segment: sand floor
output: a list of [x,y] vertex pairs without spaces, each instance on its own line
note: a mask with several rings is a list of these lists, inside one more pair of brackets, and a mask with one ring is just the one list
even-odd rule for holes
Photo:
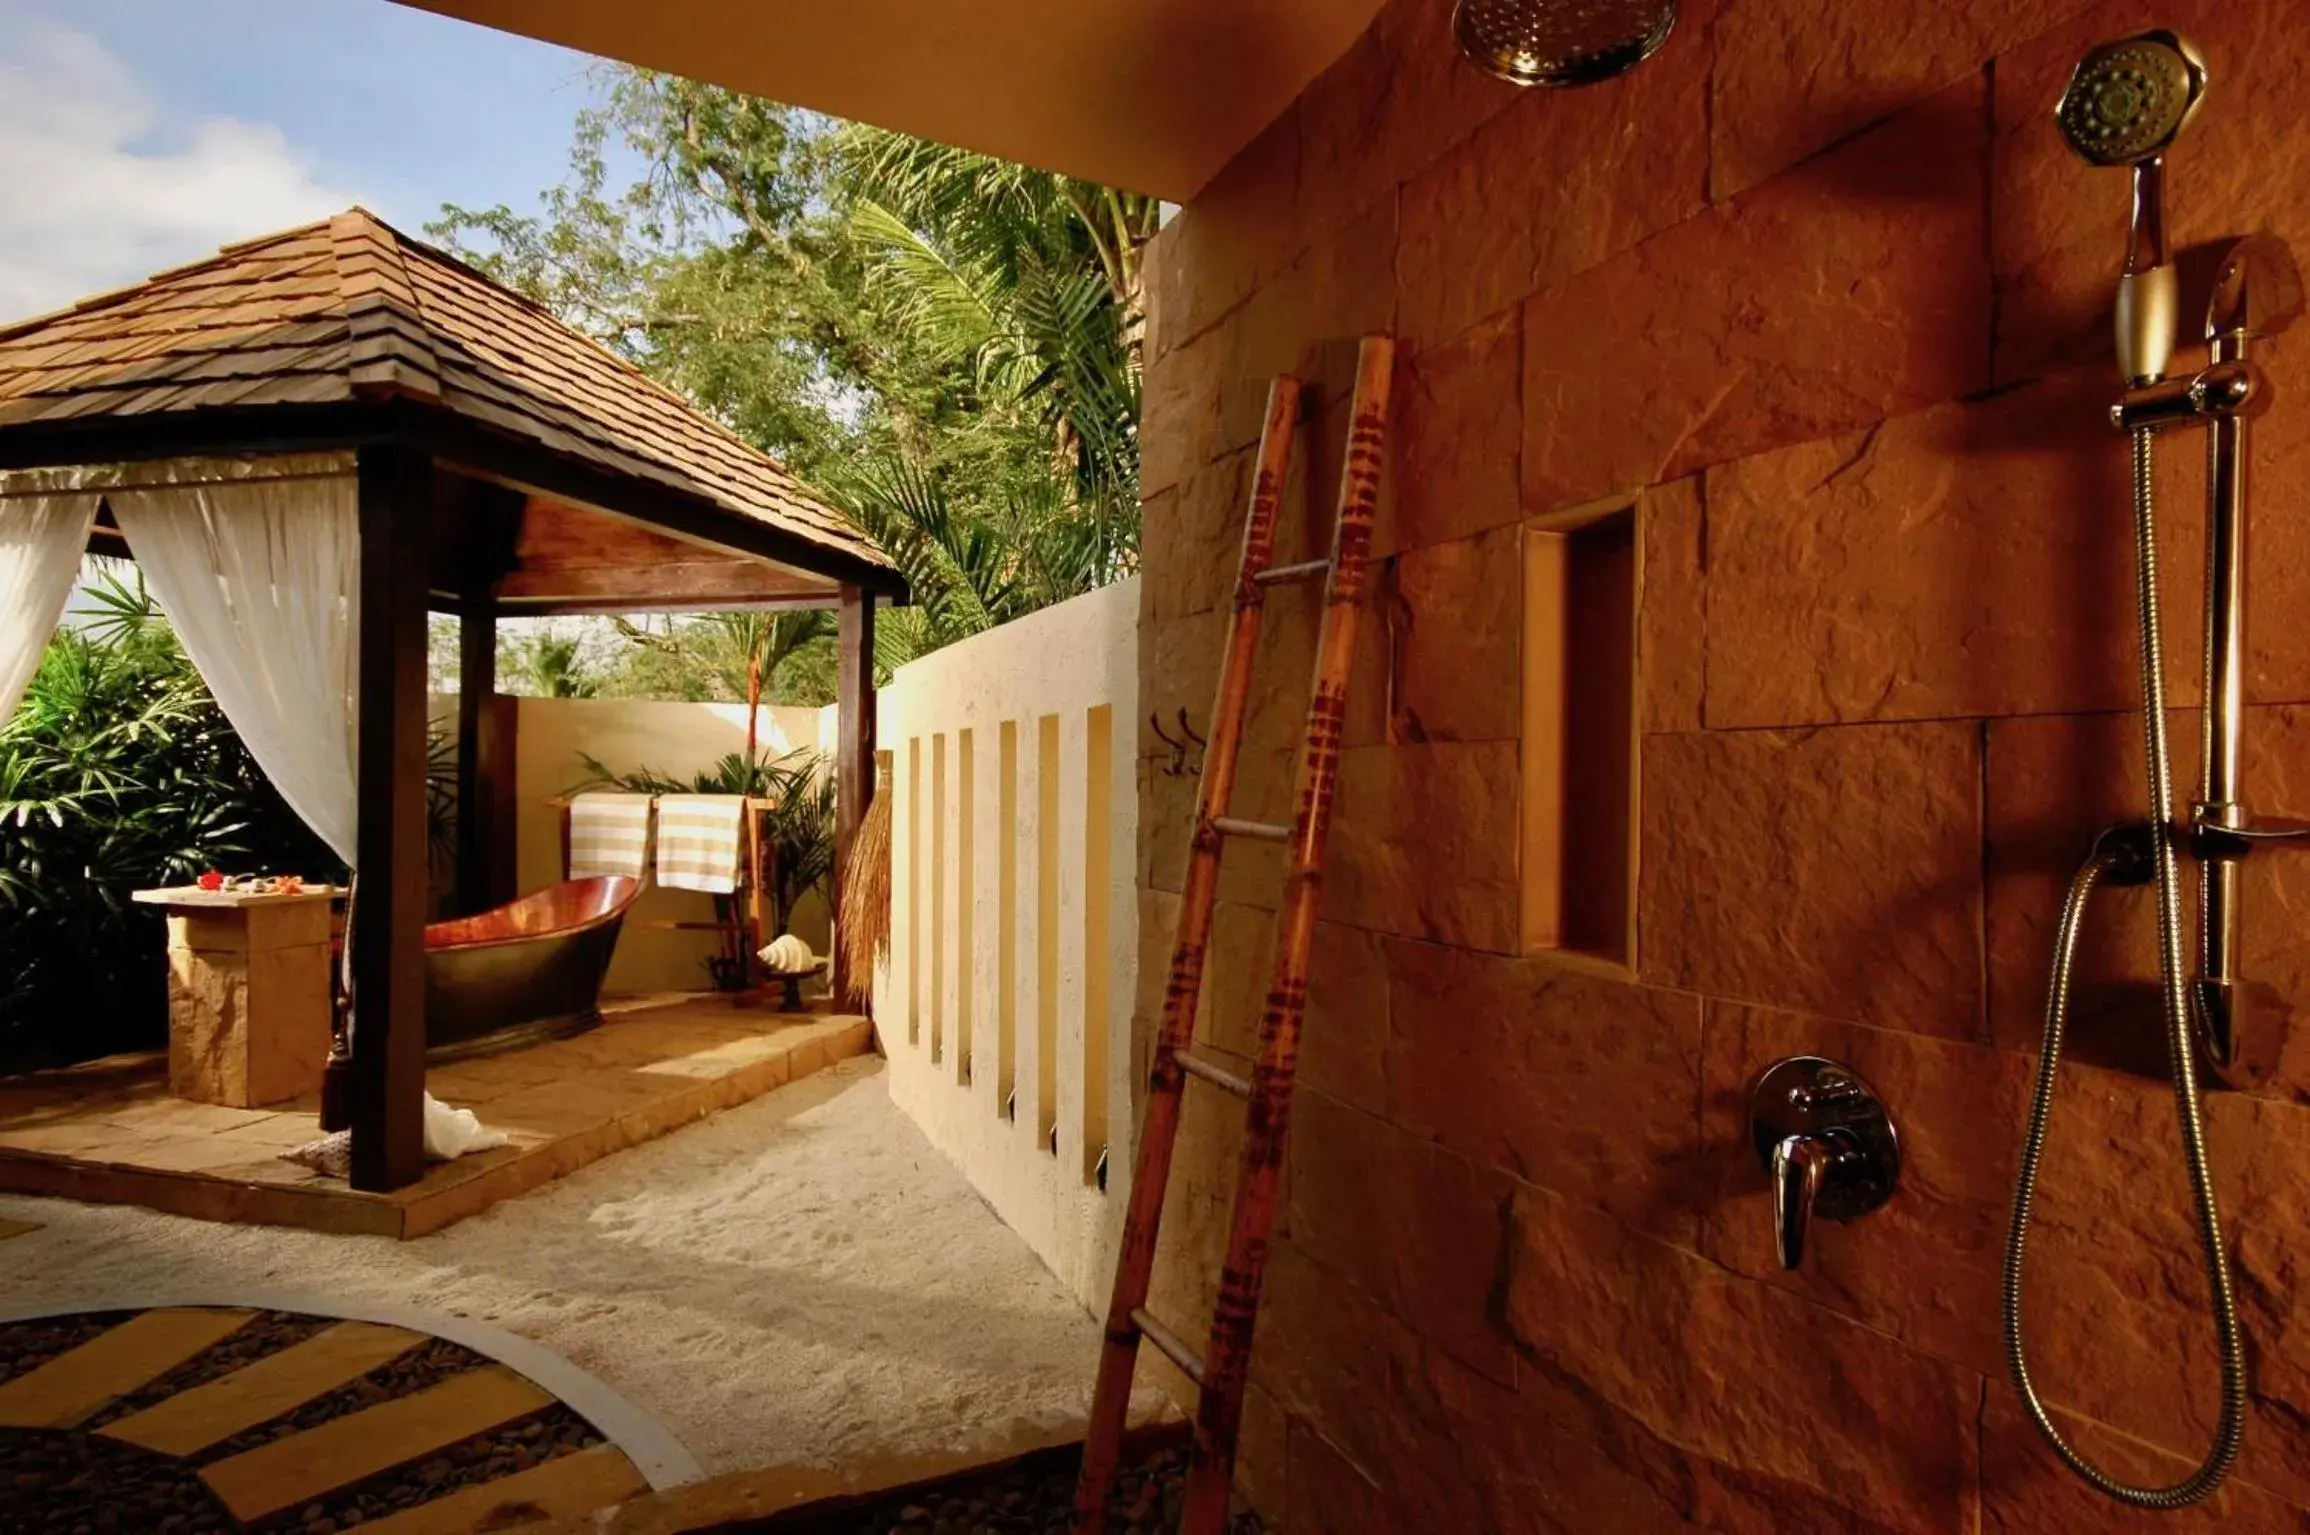
[[0,1243],[0,1311],[172,1291],[222,1297],[238,1287],[425,1308],[496,1325],[572,1360],[662,1422],[710,1473],[779,1464],[838,1464],[923,1449],[998,1450],[1018,1436],[1082,1418],[1097,1352],[1098,1327],[889,1099],[880,1061],[867,1056],[591,1166],[432,1236],[409,1242],[198,1222],[132,1208],[0,1196],[0,1217],[44,1222],[42,1229]]

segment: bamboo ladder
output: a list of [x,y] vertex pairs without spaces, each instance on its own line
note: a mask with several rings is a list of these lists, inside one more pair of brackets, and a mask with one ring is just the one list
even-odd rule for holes
[[[1119,1463],[1139,1343],[1150,1342],[1195,1382],[1201,1394],[1180,1535],[1217,1535],[1225,1521],[1256,1317],[1284,1154],[1358,617],[1366,582],[1372,518],[1382,468],[1394,349],[1391,338],[1372,335],[1361,342],[1332,553],[1328,559],[1274,567],[1275,524],[1299,406],[1300,381],[1283,375],[1271,382],[1242,547],[1231,632],[1222,664],[1184,891],[1076,1501],[1075,1535],[1103,1535],[1112,1482]],[[1201,1357],[1145,1309],[1185,1086],[1190,1077],[1246,1100],[1248,1115],[1229,1245],[1206,1353]],[[1289,856],[1257,1063],[1249,1081],[1192,1050],[1222,847],[1231,836],[1286,843]],[[1295,822],[1289,826],[1236,819],[1228,815],[1267,587],[1318,577],[1329,579],[1297,777]]]

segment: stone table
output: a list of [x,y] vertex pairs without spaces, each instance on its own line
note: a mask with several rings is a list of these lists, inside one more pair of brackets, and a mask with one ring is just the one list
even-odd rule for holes
[[169,1078],[172,1095],[192,1101],[248,1108],[317,1092],[330,1043],[330,901],[338,892],[330,886],[313,886],[297,893],[255,893],[182,887],[136,891],[132,899],[167,912],[170,1010]]

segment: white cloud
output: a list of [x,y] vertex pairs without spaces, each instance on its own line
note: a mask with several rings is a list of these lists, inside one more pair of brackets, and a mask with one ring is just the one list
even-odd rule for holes
[[338,212],[358,199],[321,181],[311,160],[273,126],[225,117],[166,121],[152,93],[94,37],[37,20],[0,46],[0,231],[0,323],[59,306],[205,254],[222,244]]

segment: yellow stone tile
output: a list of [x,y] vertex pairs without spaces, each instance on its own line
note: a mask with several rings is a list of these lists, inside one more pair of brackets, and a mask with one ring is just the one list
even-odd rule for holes
[[246,1310],[172,1308],[143,1312],[25,1374],[0,1385],[0,1427],[68,1429],[120,1397],[160,1377],[238,1329],[253,1314]]
[[226,1168],[277,1160],[273,1148],[243,1140],[228,1139],[218,1135],[198,1134],[169,1137],[143,1143],[108,1160],[169,1172],[213,1172]]
[[287,1149],[317,1139],[322,1134],[316,1114],[280,1113],[258,1123],[216,1132],[213,1138],[220,1141],[243,1142],[254,1147]]
[[425,1341],[424,1335],[398,1328],[361,1322],[342,1322],[312,1337],[103,1428],[98,1433],[180,1458],[272,1419],[351,1382]]
[[493,1365],[459,1374],[427,1390],[343,1417],[211,1464],[200,1471],[203,1480],[239,1521],[252,1522],[320,1498],[353,1483],[409,1463],[469,1437],[495,1429],[552,1405],[552,1397],[509,1369]]
[[138,1135],[115,1125],[77,1120],[67,1120],[11,1128],[0,1133],[0,1147],[55,1155],[80,1156],[126,1145],[140,1139]]
[[147,1133],[207,1133],[243,1127],[270,1118],[274,1111],[267,1109],[243,1109],[159,1096],[135,1100],[103,1111],[102,1122]]
[[648,1490],[646,1481],[622,1453],[606,1445],[557,1458],[488,1483],[471,1487],[360,1526],[365,1535],[464,1535],[470,1531],[510,1529],[539,1519],[581,1516]]

